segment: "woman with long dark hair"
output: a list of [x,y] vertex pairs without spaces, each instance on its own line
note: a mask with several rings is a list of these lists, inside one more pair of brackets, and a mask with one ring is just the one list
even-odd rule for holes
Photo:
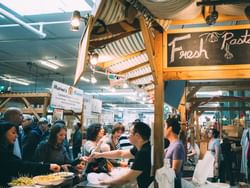
[[80,163],[80,160],[71,161],[70,157],[69,157],[65,147],[64,147],[63,143],[65,139],[66,135],[66,128],[65,124],[57,123],[52,126],[48,140],[39,144],[35,152],[35,160],[41,162],[51,162],[59,164],[64,168],[64,170],[68,171],[68,167],[76,165],[76,169],[79,170],[83,170],[84,167],[80,165],[77,164]]
[[24,161],[19,158],[13,154],[13,147],[14,143],[17,138],[17,134],[16,125],[10,122],[4,121],[0,121],[0,186],[6,186],[8,182],[10,182],[12,178],[18,177],[19,174],[36,175],[42,174],[46,174],[52,171],[56,172],[60,171],[60,167],[56,164],[43,164],[32,162]]

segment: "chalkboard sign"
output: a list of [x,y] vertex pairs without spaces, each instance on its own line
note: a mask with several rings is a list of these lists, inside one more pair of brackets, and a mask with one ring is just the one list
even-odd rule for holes
[[229,65],[246,64],[250,64],[250,29],[240,29],[238,30],[233,30],[206,32],[184,33],[175,33],[167,35],[167,44],[168,48],[167,52],[168,56],[168,67],[174,67],[197,66],[220,65]]

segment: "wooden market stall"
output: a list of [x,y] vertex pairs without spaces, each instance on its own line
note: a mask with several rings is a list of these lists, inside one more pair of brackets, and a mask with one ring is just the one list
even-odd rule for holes
[[50,93],[3,93],[5,94],[0,94],[0,112],[4,112],[7,107],[12,107],[7,104],[13,102],[20,104],[18,105],[14,105],[16,106],[20,106],[21,109],[23,113],[28,114],[32,114],[38,119],[43,116],[46,116],[47,114],[47,109],[49,104],[50,98]]
[[[85,67],[89,65],[88,59],[91,59],[93,52],[109,58],[98,62],[96,66],[115,74],[124,76],[130,84],[143,88],[150,95],[154,95],[154,119],[153,132],[154,164],[153,166],[155,170],[161,167],[163,163],[163,126],[164,82],[170,80],[194,80],[241,79],[250,78],[249,53],[249,25],[244,10],[249,5],[247,1],[242,1],[236,5],[231,1],[224,1],[222,4],[217,1],[195,1],[191,0],[174,2],[154,2],[144,0],[132,1],[103,0],[96,4],[95,8],[88,20],[87,26],[79,45],[79,53],[74,84],[75,86],[84,72]],[[179,108],[181,115],[181,121],[185,124],[187,115],[186,102],[187,97],[183,95]],[[196,88],[187,94],[191,98],[200,88]],[[212,14],[217,14],[216,19],[212,23],[208,22]],[[224,26],[207,27],[207,24],[213,25],[216,21]],[[243,25],[237,25],[227,26],[242,20],[243,20]],[[104,22],[106,26],[100,26],[98,19]],[[199,115],[196,110],[194,117],[197,121]],[[197,26],[194,29],[194,24],[200,24],[201,27]],[[105,32],[97,32],[102,28]],[[195,129],[200,129],[197,125]],[[110,14],[114,12],[117,14]]]

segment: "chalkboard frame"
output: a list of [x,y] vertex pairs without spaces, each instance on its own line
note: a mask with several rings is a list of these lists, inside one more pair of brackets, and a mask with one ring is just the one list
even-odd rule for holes
[[197,28],[181,29],[173,30],[169,30],[164,32],[163,39],[163,62],[164,70],[173,72],[174,71],[182,71],[205,70],[225,70],[244,69],[250,69],[250,64],[244,64],[226,65],[216,65],[196,66],[184,66],[172,67],[168,67],[168,61],[167,63],[168,57],[167,51],[168,49],[168,36],[169,34],[188,33],[210,32],[219,31],[235,30],[239,30],[250,29],[250,25],[249,24],[248,25],[244,25],[224,26],[209,27]]

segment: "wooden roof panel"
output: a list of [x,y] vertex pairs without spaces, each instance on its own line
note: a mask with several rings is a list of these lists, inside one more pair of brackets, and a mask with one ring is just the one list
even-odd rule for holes
[[151,73],[152,72],[149,64],[147,65],[142,67],[127,73],[126,75],[125,73],[125,77],[129,79],[130,78],[137,77],[135,76],[143,75],[149,73]]
[[132,84],[139,85],[145,85],[146,84],[154,82],[153,81],[153,76],[151,75],[147,76],[146,76],[142,78],[138,79],[132,81]]
[[120,72],[122,71],[138,65],[144,63],[148,61],[148,57],[147,57],[146,53],[142,53],[144,54],[141,54],[135,57],[133,57],[125,61],[120,62],[109,67],[109,71],[110,70],[113,72]]
[[99,55],[99,58],[103,60],[104,61],[110,61],[114,59],[119,58],[123,56],[137,52],[145,49],[143,38],[140,31],[137,33],[133,34],[118,40],[111,43],[108,43],[104,48],[100,49],[96,49],[96,51]]

